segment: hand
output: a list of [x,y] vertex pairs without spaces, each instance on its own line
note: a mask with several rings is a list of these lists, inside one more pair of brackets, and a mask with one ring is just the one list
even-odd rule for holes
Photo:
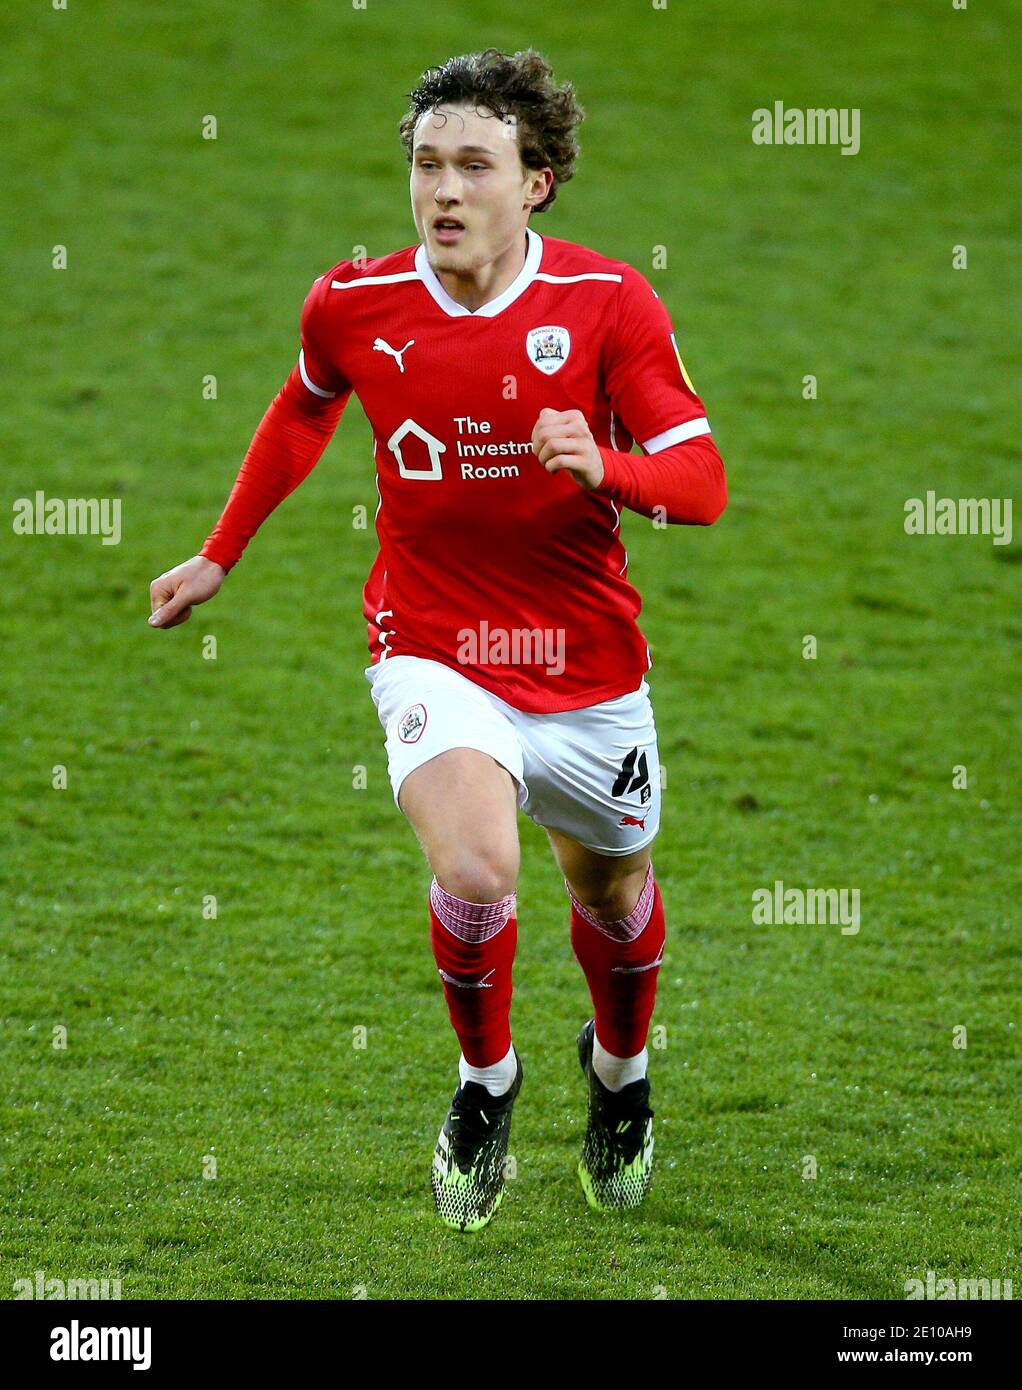
[[169,628],[187,621],[191,614],[192,606],[207,601],[218,592],[226,575],[224,567],[200,555],[194,557],[161,575],[149,585],[152,613],[148,621],[152,627]]
[[558,411],[545,407],[540,413],[532,435],[532,446],[540,461],[550,474],[566,469],[580,486],[589,489],[599,486],[604,476],[603,460],[583,414],[580,410]]

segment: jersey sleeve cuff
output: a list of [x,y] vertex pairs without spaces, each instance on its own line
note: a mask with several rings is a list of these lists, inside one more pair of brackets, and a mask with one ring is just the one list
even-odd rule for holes
[[232,569],[240,557],[228,550],[225,546],[210,537],[205,543],[199,553],[205,558],[219,565],[227,572]]
[[601,481],[592,491],[601,496],[614,497],[621,477],[621,471],[617,452],[605,446],[598,446],[604,469],[604,475]]

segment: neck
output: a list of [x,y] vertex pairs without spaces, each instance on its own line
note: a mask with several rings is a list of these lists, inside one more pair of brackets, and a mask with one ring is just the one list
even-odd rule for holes
[[456,302],[473,311],[496,298],[513,283],[524,266],[528,250],[528,236],[524,232],[504,252],[492,261],[481,267],[463,272],[434,268],[441,285]]

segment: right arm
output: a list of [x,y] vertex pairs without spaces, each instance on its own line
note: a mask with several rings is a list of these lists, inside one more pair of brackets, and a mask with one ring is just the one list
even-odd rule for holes
[[313,285],[303,308],[301,327],[302,349],[299,360],[264,415],[244,459],[225,508],[198,555],[158,577],[150,586],[152,627],[169,628],[188,620],[192,606],[212,598],[265,518],[305,479],[319,460],[335,430],[352,388],[331,365],[321,337],[323,295],[328,292],[329,277],[322,277]]

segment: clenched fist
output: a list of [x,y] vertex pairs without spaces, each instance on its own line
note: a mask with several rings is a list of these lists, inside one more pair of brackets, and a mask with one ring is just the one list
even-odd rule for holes
[[205,602],[218,592],[227,572],[218,564],[200,555],[194,557],[161,575],[150,584],[151,615],[148,621],[152,627],[169,628],[187,621],[191,614],[192,606]]
[[604,467],[601,455],[582,412],[578,410],[559,411],[545,407],[540,413],[532,435],[532,446],[536,455],[550,474],[566,469],[580,486],[589,489],[597,487],[604,478]]

